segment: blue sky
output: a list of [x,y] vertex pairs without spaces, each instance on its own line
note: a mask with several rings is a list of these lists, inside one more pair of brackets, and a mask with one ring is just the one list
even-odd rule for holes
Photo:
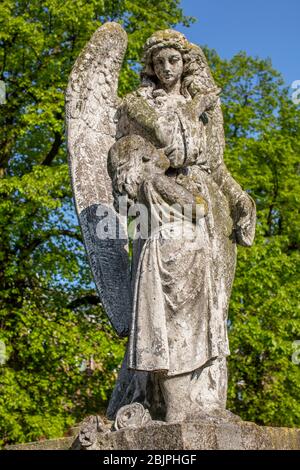
[[275,68],[282,73],[287,85],[291,84],[294,80],[300,80],[300,0],[181,0],[181,6],[185,14],[196,17],[198,21],[189,28],[180,27],[176,28],[185,34],[190,41],[202,45],[206,44],[217,51],[222,58],[229,58],[239,51],[244,50],[247,54],[264,58],[270,57]]

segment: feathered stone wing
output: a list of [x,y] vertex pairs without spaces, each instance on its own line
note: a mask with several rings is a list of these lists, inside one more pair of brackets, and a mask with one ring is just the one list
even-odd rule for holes
[[115,141],[116,127],[115,117],[119,101],[117,94],[118,79],[127,46],[127,35],[118,23],[106,23],[96,31],[77,59],[71,73],[66,95],[66,119],[69,162],[74,198],[85,245],[95,282],[103,305],[112,324],[119,335],[124,336],[128,334],[131,314],[131,294],[129,265],[127,247],[127,235],[126,222],[122,224],[113,207],[113,197],[111,181],[107,171],[107,158],[109,149]]

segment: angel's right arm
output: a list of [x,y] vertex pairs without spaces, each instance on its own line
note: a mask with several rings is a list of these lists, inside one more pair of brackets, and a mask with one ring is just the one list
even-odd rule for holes
[[132,93],[124,98],[122,106],[122,112],[126,115],[127,119],[133,123],[141,133],[145,137],[157,148],[163,148],[170,145],[170,138],[169,133],[164,132],[164,127],[162,124],[162,116],[159,115],[153,107],[149,105],[147,101],[136,93]]
[[207,211],[207,205],[206,201],[202,198],[200,194],[196,194],[189,191],[183,186],[179,184],[172,178],[163,174],[161,175],[156,175],[152,182],[153,186],[167,204],[171,205],[178,205],[182,207],[182,208],[187,207],[191,210],[192,216],[192,220],[195,221],[197,216],[199,215],[199,211],[196,210],[199,205],[203,206],[203,214],[206,215]]

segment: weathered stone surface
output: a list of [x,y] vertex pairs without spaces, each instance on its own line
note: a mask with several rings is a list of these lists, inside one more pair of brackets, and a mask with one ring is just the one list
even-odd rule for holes
[[[66,99],[67,132],[70,168],[77,211],[96,284],[104,307],[118,334],[129,337],[127,353],[108,410],[108,417],[114,420],[120,408],[137,403],[144,407],[154,420],[187,421],[192,417],[210,418],[223,416],[223,421],[231,422],[232,416],[226,412],[227,378],[226,358],[229,353],[227,329],[227,314],[236,261],[236,244],[250,246],[254,239],[256,213],[254,201],[233,178],[226,167],[223,156],[225,144],[220,96],[201,47],[192,44],[178,31],[168,30],[156,32],[146,41],[140,87],[120,100],[117,95],[118,76],[126,49],[127,36],[121,26],[115,23],[106,23],[96,31],[78,58],[71,73]],[[126,250],[127,238],[127,220],[133,225],[132,262],[129,277],[129,262]],[[82,433],[82,439],[88,446],[93,445],[95,431],[88,426]],[[125,213],[121,210],[120,198],[126,198]],[[100,231],[104,221],[108,223],[107,230]],[[115,226],[114,219],[118,219],[118,231]]]
[[122,228],[124,235],[118,239],[109,238],[105,239],[97,236],[97,227],[104,215],[108,212],[111,218],[118,218],[113,206],[112,184],[107,172],[107,156],[109,149],[115,141],[116,128],[115,117],[119,101],[117,95],[118,78],[127,45],[127,34],[118,23],[107,23],[96,31],[77,59],[72,70],[66,93],[66,119],[69,163],[72,185],[77,212],[89,261],[102,304],[114,327],[120,336],[128,335],[131,312],[131,294],[126,227]]
[[[300,429],[265,427],[246,422],[217,424],[210,424],[201,422],[183,422],[170,424],[166,423],[155,423],[139,428],[130,428],[108,433],[98,433],[96,443],[89,450],[300,450]],[[7,450],[62,450],[69,449],[80,450],[79,440],[72,437],[11,446],[7,446]]]
[[73,443],[75,438],[77,438],[83,423],[79,423],[79,424],[70,428],[68,432],[66,437],[61,438],[44,440],[22,444],[8,445],[5,448],[5,450],[68,450]]
[[[98,442],[93,449],[136,450],[239,450],[279,450],[300,449],[300,430],[288,428],[262,427],[249,422],[214,424],[205,423],[201,422],[182,422],[170,424],[164,423],[155,423],[139,428],[129,428],[121,430],[104,435],[98,433]],[[76,440],[73,447],[76,448]]]
[[47,440],[34,442],[30,443],[14,445],[10,445],[6,446],[5,450],[69,450],[74,440],[74,437],[66,437],[64,438]]

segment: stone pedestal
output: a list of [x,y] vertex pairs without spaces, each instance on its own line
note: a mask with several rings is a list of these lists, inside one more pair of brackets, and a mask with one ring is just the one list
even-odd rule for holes
[[[168,424],[154,422],[144,427],[123,429],[115,432],[98,433],[92,445],[85,449],[112,450],[293,450],[300,449],[300,429],[267,427],[258,426],[253,423],[242,422],[238,423],[230,423],[214,424],[202,422],[191,422]],[[75,450],[81,448],[77,438],[71,447]]]
[[[167,424],[153,422],[149,425],[137,428],[128,428],[113,432],[98,432],[92,445],[84,449],[89,450],[300,450],[300,429],[267,427],[258,426],[249,422],[214,424],[202,422],[194,422]],[[7,446],[6,450],[78,450],[82,448],[77,437],[69,437],[11,446]]]

